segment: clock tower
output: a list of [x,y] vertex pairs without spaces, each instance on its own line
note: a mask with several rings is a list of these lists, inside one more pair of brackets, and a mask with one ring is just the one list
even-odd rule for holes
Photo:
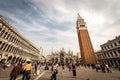
[[78,38],[80,48],[82,63],[85,64],[96,64],[97,63],[96,56],[95,56],[92,44],[90,38],[86,25],[86,23],[85,23],[83,18],[78,14],[77,18],[77,22],[76,23],[77,27],[75,28],[77,28]]

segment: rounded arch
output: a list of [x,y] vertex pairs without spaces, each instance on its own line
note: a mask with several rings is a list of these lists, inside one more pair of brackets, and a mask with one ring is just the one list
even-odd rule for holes
[[2,41],[0,41],[0,46],[2,43]]
[[12,60],[12,63],[15,63],[16,57],[15,55]]
[[22,63],[22,57],[20,58],[18,63]]
[[5,51],[7,46],[9,45],[6,43],[4,49],[3,50]]
[[9,63],[12,59],[12,56],[9,56],[7,60]]
[[0,37],[4,34],[5,30],[2,30],[0,34]]
[[5,44],[5,42],[1,45],[1,50]]
[[15,63],[18,63],[19,59],[19,57],[16,57]]
[[23,58],[21,62],[24,63],[26,60]]

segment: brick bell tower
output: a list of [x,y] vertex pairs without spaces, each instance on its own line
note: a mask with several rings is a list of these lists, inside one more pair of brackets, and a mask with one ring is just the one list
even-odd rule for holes
[[92,44],[90,38],[86,25],[86,23],[85,23],[83,18],[78,14],[77,18],[77,22],[76,23],[77,27],[75,28],[77,28],[78,38],[80,49],[82,61],[83,64],[96,64],[97,63],[96,56],[95,56]]

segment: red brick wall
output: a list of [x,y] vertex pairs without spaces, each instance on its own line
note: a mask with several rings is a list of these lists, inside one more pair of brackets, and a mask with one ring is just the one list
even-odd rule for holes
[[96,61],[96,57],[94,53],[94,52],[91,41],[89,35],[88,31],[86,30],[79,30],[78,35],[79,45],[80,47],[81,57],[84,64],[96,64],[97,60]]

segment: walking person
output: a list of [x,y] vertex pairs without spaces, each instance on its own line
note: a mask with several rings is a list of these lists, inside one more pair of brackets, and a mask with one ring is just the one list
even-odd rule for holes
[[13,68],[10,74],[10,80],[16,80],[17,76],[21,73],[19,72],[23,69],[21,67],[23,66],[19,64]]
[[45,70],[49,70],[48,62],[47,64],[46,62],[45,69]]
[[34,64],[34,71],[35,69],[34,74],[35,76],[37,73],[37,63]]
[[62,70],[64,70],[65,69],[64,64],[63,62],[62,64]]
[[76,75],[76,67],[74,62],[72,65],[72,70],[74,78]]
[[32,68],[31,60],[28,59],[27,62],[27,64],[23,67],[24,71],[23,75],[22,80],[30,80],[30,77],[32,76],[30,76]]
[[105,72],[105,64],[101,64],[100,67],[101,65],[102,72],[106,73]]
[[3,67],[4,67],[4,65],[2,61],[0,61],[0,70],[5,71]]
[[37,63],[37,75],[39,75],[40,71],[40,63]]
[[54,65],[52,75],[50,80],[57,80],[58,69],[56,68],[58,68],[58,64],[53,63],[55,64]]
[[5,59],[3,59],[1,60],[2,66],[2,70],[5,71],[6,67],[5,63]]
[[52,63],[51,68],[51,73],[53,71],[54,63]]
[[69,63],[69,70],[70,72],[72,68],[72,64],[70,63]]
[[100,64],[96,64],[95,67],[96,68],[96,72],[98,72],[99,69],[100,71]]
[[120,65],[119,63],[118,69],[120,72]]
[[108,64],[105,65],[107,72],[113,73],[112,72],[110,69]]

